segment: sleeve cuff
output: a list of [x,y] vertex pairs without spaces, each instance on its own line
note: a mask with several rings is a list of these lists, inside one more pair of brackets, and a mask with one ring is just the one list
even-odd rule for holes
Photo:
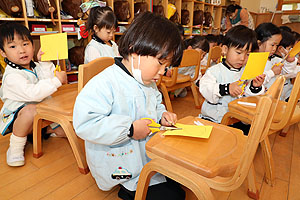
[[131,138],[133,137],[134,129],[133,124],[131,124],[128,135],[127,136]]
[[251,84],[249,88],[251,92],[255,94],[258,93],[262,90],[262,86],[258,87],[254,87],[253,85],[253,81],[251,81]]
[[229,85],[231,84],[227,83],[229,84],[219,84],[219,92],[221,96],[229,95]]

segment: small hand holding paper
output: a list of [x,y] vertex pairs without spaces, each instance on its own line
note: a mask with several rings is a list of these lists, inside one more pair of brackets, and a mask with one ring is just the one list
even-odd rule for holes
[[67,76],[65,71],[59,71],[61,72],[57,71],[56,72],[56,76],[62,84],[65,84],[69,81],[67,81]]
[[281,72],[283,65],[282,63],[278,63],[276,64],[272,67],[272,71],[273,71],[275,75],[279,75]]
[[239,81],[231,83],[230,82],[229,88],[229,92],[231,96],[236,97],[240,95],[241,95],[241,94],[243,91],[241,87],[239,85]]
[[42,48],[40,48],[37,54],[37,57],[38,61],[41,61],[41,56],[45,53],[40,49]]
[[162,115],[161,121],[161,125],[166,126],[171,126],[176,124],[177,120],[177,115],[174,113],[170,112],[166,111],[168,112],[164,112]]
[[261,87],[264,81],[266,75],[264,74],[257,76],[256,78],[252,80],[252,85],[255,87]]

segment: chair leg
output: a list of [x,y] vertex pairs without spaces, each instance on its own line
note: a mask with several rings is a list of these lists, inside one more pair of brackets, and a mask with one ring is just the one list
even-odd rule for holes
[[160,85],[160,89],[163,95],[164,100],[166,107],[166,108],[169,112],[173,112],[173,111],[171,103],[169,96],[168,91],[166,87],[162,82]]
[[157,158],[152,160],[144,166],[140,175],[135,196],[135,200],[144,200],[146,197],[148,185],[150,180],[153,175],[157,172],[174,180],[190,189],[195,195],[199,199],[203,199],[210,200],[214,199],[210,189],[206,182],[201,178],[201,176],[189,170],[169,161]]
[[74,130],[71,122],[65,120],[61,120],[60,123],[60,124],[63,129],[64,130],[69,142],[76,160],[80,173],[85,174],[89,173],[89,169],[86,162],[85,156],[82,151],[82,147],[80,145],[77,137]]
[[256,186],[256,183],[255,170],[252,162],[247,178],[248,180],[248,189],[247,193],[250,198],[257,200],[259,199],[259,192]]
[[202,108],[200,106],[200,99],[198,98],[200,98],[198,94],[197,87],[194,83],[191,83],[191,88],[193,95],[195,104],[197,109],[198,109]]
[[282,131],[281,129],[281,132],[278,134],[281,135],[279,136],[286,137],[287,134],[289,130],[290,126],[285,127]]
[[42,156],[43,155],[42,148],[42,140],[41,136],[42,122],[43,121],[38,114],[34,117],[33,130],[33,157],[38,158]]
[[260,141],[261,148],[262,146],[262,151],[263,155],[264,163],[266,174],[266,181],[269,185],[274,186],[275,184],[275,176],[274,167],[274,163],[271,150],[270,144],[268,136],[261,142]]

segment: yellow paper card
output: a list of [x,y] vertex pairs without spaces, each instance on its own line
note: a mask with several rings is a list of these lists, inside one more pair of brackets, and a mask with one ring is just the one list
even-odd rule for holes
[[54,34],[44,35],[40,36],[41,48],[41,49],[44,53],[41,58],[41,61],[47,61],[61,59],[67,59],[68,57],[68,52],[67,37],[67,33],[57,33],[59,34]]
[[210,135],[212,130],[213,126],[204,126],[190,125],[186,125],[178,123],[177,122],[175,126],[179,128],[183,128],[180,130],[171,130],[167,131],[162,135],[168,135],[168,136],[172,135],[181,136],[195,137],[200,138],[209,138]]
[[250,53],[248,60],[241,78],[241,80],[247,80],[255,78],[255,77],[260,75],[263,74],[265,66],[269,56],[269,52],[258,52],[256,53]]
[[300,51],[300,40],[299,43],[298,41],[296,45],[294,45],[294,46],[290,52],[289,53],[290,56],[293,57],[297,55]]

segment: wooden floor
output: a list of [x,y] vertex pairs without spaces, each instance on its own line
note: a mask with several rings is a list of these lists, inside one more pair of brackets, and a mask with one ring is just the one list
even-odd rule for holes
[[[17,200],[32,200],[36,199],[51,200],[112,200],[117,199],[118,186],[108,192],[100,191],[90,173],[87,175],[80,174],[70,147],[66,139],[58,138],[51,138],[43,142],[44,155],[38,159],[32,158],[32,144],[26,145],[26,166],[14,168],[6,165],[6,152],[9,141],[9,136],[0,137],[0,200],[12,199]],[[270,139],[276,167],[276,185],[272,188],[263,181],[264,171],[262,163],[261,151],[259,149],[254,162],[257,176],[257,182],[260,192],[260,196],[262,200],[295,200],[300,199],[300,127],[296,125],[289,130],[288,136],[284,138],[276,134],[271,135]],[[197,116],[200,112],[200,109],[195,109],[190,90],[186,98],[177,98],[171,102],[179,118],[189,115]],[[213,191],[216,199],[225,200],[240,200],[249,199],[246,194],[247,188],[246,182],[238,190],[229,193]],[[194,199],[191,194],[189,199]]]

